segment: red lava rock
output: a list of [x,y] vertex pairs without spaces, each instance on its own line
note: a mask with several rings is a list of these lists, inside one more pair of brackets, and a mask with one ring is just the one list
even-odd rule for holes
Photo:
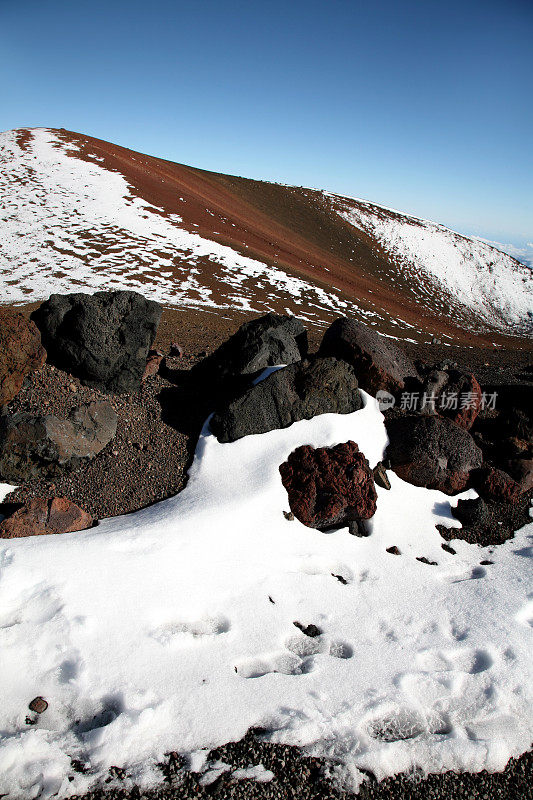
[[0,538],[15,538],[38,535],[57,534],[83,530],[93,526],[93,517],[66,498],[55,498],[51,499],[33,498],[7,518],[0,523]]
[[42,346],[40,334],[35,324],[20,313],[3,307],[0,311],[0,406],[8,404],[19,392],[25,377],[28,373],[41,367],[46,359],[46,352]]
[[462,373],[456,370],[442,370],[434,369],[427,374],[423,384],[423,395],[425,404],[421,411],[425,414],[436,414],[447,418],[469,431],[481,409],[482,397],[482,390],[475,376],[470,373]]
[[150,350],[148,353],[146,364],[142,379],[144,381],[146,378],[155,376],[158,373],[161,362],[163,358],[163,354],[156,350]]
[[42,714],[48,707],[48,703],[45,699],[40,696],[33,699],[29,704],[29,709],[35,713]]
[[477,489],[480,495],[485,499],[494,500],[500,502],[512,503],[517,502],[521,495],[522,491],[520,484],[504,471],[497,469],[491,469],[485,473],[483,478]]
[[287,491],[291,510],[300,521],[309,527],[325,530],[334,527],[341,527],[354,520],[368,519],[375,514],[377,497],[373,476],[367,461],[355,442],[349,441],[331,448],[314,448],[308,445],[297,448],[279,468],[284,486]]

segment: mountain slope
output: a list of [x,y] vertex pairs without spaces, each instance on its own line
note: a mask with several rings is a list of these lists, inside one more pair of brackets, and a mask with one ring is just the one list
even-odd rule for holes
[[382,333],[425,342],[436,336],[447,342],[509,342],[508,337],[526,337],[532,328],[533,283],[531,270],[487,244],[455,234],[444,227],[407,216],[376,205],[319,191],[215,174],[147,156],[93,138],[61,130],[23,129],[0,134],[0,192],[3,200],[0,215],[0,275],[3,303],[26,303],[42,299],[53,292],[90,291],[106,288],[134,288],[169,306],[183,306],[229,315],[270,310],[293,313],[308,321],[322,326],[335,316],[349,314],[376,326]]

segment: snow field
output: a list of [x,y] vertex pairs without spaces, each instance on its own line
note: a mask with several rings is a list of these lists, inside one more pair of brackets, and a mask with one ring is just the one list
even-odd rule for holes
[[[268,729],[273,740],[301,746],[316,754],[332,757],[356,788],[368,768],[380,777],[415,768],[424,771],[502,769],[509,758],[527,750],[533,734],[531,563],[533,522],[499,548],[483,548],[452,540],[456,555],[443,551],[436,523],[461,527],[449,511],[458,499],[406,484],[390,472],[391,492],[378,488],[378,506],[369,538],[352,537],[345,528],[324,534],[283,518],[289,504],[277,468],[298,445],[330,446],[352,438],[373,465],[381,458],[388,439],[376,401],[364,392],[365,408],[350,415],[323,415],[280,430],[221,445],[204,426],[186,489],[175,497],[130,515],[107,520],[85,532],[0,542],[0,678],[4,698],[0,708],[0,794],[29,797],[79,794],[106,777],[111,766],[123,767],[131,779],[146,787],[162,778],[155,764],[173,749],[203,765],[210,748],[241,738],[252,725]],[[48,710],[27,725],[28,702],[39,694],[49,702]],[[294,622],[317,625],[322,633],[313,640],[295,627]],[[86,765],[86,774],[72,771],[71,758]],[[425,557],[437,565],[422,564],[416,557]],[[394,544],[401,556],[385,551]],[[262,765],[249,765],[260,776]]]

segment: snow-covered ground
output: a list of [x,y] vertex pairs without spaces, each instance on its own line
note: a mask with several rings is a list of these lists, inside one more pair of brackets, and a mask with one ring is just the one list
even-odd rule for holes
[[133,194],[131,187],[120,173],[75,157],[76,147],[61,141],[55,133],[46,129],[33,129],[28,143],[23,148],[17,141],[16,130],[0,134],[0,281],[2,288],[1,303],[26,303],[46,299],[52,293],[125,289],[132,289],[164,304],[219,310],[230,308],[266,312],[279,297],[294,303],[301,319],[315,320],[323,309],[345,314],[355,310],[359,315],[374,316],[337,296],[277,268],[241,255],[232,249],[184,229],[178,215],[168,215]]
[[462,236],[441,225],[425,220],[415,218],[360,200],[353,200],[324,191],[339,215],[351,225],[375,238],[396,262],[402,274],[423,290],[426,283],[438,288],[454,302],[458,301],[487,323],[508,332],[510,326],[522,331],[533,330],[533,272],[530,267],[519,263],[513,258],[480,239]]
[[[222,445],[204,428],[186,489],[178,496],[131,515],[104,521],[87,532],[0,542],[0,632],[2,701],[0,705],[0,793],[16,798],[78,794],[105,777],[111,766],[124,767],[130,778],[146,786],[162,777],[155,766],[169,750],[191,755],[197,769],[205,760],[206,749],[242,737],[251,725],[267,728],[275,741],[295,744],[338,760],[338,773],[356,787],[363,778],[360,768],[373,770],[378,777],[417,767],[427,771],[499,769],[529,747],[533,734],[532,586],[533,521],[502,546],[486,549],[454,539],[455,556],[443,550],[436,523],[459,526],[449,512],[457,499],[406,484],[390,472],[391,492],[378,488],[378,506],[369,538],[353,537],[345,528],[325,534],[284,518],[289,503],[277,469],[295,447],[308,442],[320,447],[355,439],[373,466],[381,457],[387,440],[382,416],[374,400],[365,394],[365,408],[350,415],[323,415],[284,429]],[[26,723],[29,701],[40,694],[50,707],[30,725]],[[313,640],[299,631],[293,623],[316,624],[323,633]],[[251,770],[262,781],[272,777],[258,764]],[[87,774],[73,771],[71,758],[86,764]],[[385,552],[395,544],[402,556]],[[416,557],[425,557],[438,565],[423,564]]]

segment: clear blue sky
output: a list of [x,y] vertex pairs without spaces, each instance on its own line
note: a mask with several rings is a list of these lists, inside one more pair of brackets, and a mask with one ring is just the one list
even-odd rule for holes
[[0,130],[29,126],[63,127],[92,135],[142,151],[206,169],[328,189],[368,199],[447,224],[462,231],[504,241],[533,240],[533,0],[262,0],[188,0],[90,0],[0,0]]

